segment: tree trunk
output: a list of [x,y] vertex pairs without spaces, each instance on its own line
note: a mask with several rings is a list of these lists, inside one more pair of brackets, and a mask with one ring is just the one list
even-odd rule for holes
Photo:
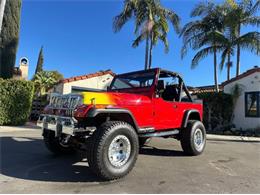
[[151,32],[150,42],[149,55],[149,65],[148,69],[150,69],[152,65],[152,56],[153,42],[152,44],[153,40],[153,36]]
[[[240,73],[240,46],[238,43],[237,48],[237,60],[236,64],[237,62],[236,67],[236,75],[237,77]],[[240,36],[240,32],[241,28],[239,23],[238,29],[238,33],[237,31],[238,34],[237,38],[241,37]]]
[[227,70],[227,80],[230,80],[230,73],[231,63],[231,59],[230,52],[228,53],[228,57]]
[[216,92],[219,92],[218,79],[218,73],[217,70],[218,72],[217,61],[217,54],[216,47],[214,47],[214,74],[215,88]]
[[6,0],[1,0],[0,3],[0,35],[1,33],[2,25],[4,12],[5,8]]
[[145,56],[145,64],[144,69],[147,70],[148,68],[148,59],[149,45],[149,36],[148,31],[146,37],[146,41]]
[[237,48],[237,58],[236,71],[236,75],[237,77],[240,73],[240,46],[238,43]]

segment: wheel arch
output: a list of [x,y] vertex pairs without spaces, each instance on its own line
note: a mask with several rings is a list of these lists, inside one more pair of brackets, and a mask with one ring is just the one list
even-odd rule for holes
[[184,115],[182,124],[182,128],[186,128],[189,120],[196,120],[201,121],[201,117],[199,111],[197,110],[186,110]]
[[133,115],[130,110],[124,109],[92,109],[87,115],[87,117],[90,117],[94,119],[95,120],[96,118],[99,122],[100,121],[104,120],[104,123],[107,119],[112,120],[119,121],[123,121],[128,123],[133,126],[133,128],[137,131],[135,132],[139,132],[139,127]]

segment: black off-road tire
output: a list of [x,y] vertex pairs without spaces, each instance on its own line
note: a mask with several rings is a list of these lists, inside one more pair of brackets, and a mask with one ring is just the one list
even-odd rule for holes
[[45,145],[46,146],[48,150],[57,155],[64,154],[71,154],[75,152],[75,150],[70,146],[64,146],[60,144],[59,138],[56,138],[55,136],[55,132],[50,130],[45,129],[44,131],[43,138]]
[[[188,123],[186,128],[181,130],[181,145],[184,152],[188,155],[194,156],[199,155],[204,151],[206,144],[206,133],[205,128],[202,122],[201,121],[191,120]],[[195,143],[195,133],[197,132],[200,131],[203,137],[202,143],[199,148]]]
[[143,147],[151,141],[151,138],[141,137],[139,137],[139,147],[142,148]]
[[[94,173],[99,177],[105,180],[111,180],[118,179],[126,175],[131,171],[135,164],[139,151],[139,146],[137,133],[131,125],[125,122],[119,121],[109,121],[104,123],[95,131],[87,146],[88,147],[87,156],[89,166]],[[109,147],[114,138],[120,135],[125,136],[129,141],[131,145],[130,155],[126,163],[121,166],[117,167],[113,165],[109,159],[108,150],[109,152]]]

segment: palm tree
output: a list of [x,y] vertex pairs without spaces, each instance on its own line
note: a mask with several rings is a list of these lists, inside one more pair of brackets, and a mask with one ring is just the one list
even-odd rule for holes
[[160,0],[126,0],[124,4],[124,9],[120,14],[115,17],[113,24],[114,31],[116,32],[120,31],[123,26],[132,18],[136,19],[135,20],[135,33],[137,37],[131,46],[136,47],[144,40],[146,41],[145,54],[145,69],[151,68],[152,58],[152,49],[156,44],[158,39],[164,42],[165,48],[168,48],[168,42],[166,37],[169,30],[168,24],[167,20],[171,22],[176,32],[179,32],[179,19],[178,15],[171,10],[170,10],[161,6]]
[[230,80],[230,69],[232,65],[231,57],[235,52],[235,48],[239,45],[242,49],[246,49],[250,51],[256,53],[254,54],[259,55],[260,53],[259,42],[260,44],[260,33],[258,32],[250,32],[243,35],[237,38],[237,37],[232,34],[232,32],[226,32],[227,36],[223,35],[225,34],[220,34],[218,38],[218,47],[222,49],[223,51],[221,57],[221,59],[220,68],[223,69],[226,60],[227,58],[227,64],[226,62],[227,70],[227,80]]
[[[259,10],[260,6],[260,0],[256,0],[255,4],[252,0],[243,0],[238,4],[233,0],[227,0],[226,3],[227,15],[225,23],[227,24],[230,29],[232,29],[233,33],[236,38],[239,38],[241,34],[241,27],[244,25],[248,25],[257,26],[257,28],[260,24],[260,18],[259,16],[255,16],[256,12]],[[240,57],[241,47],[239,43],[237,45],[237,50],[236,57],[237,55],[236,64],[236,75],[237,77],[240,73]]]
[[[153,47],[157,44],[158,40],[162,41],[164,45],[165,49],[165,53],[168,53],[169,49],[169,45],[167,37],[168,29],[168,25],[163,26],[162,24],[163,24],[161,20],[163,19],[161,17],[159,21],[156,21],[149,25],[151,26],[149,32],[150,38],[150,42],[148,48],[149,48],[148,65],[148,69],[150,69],[152,65],[152,53]],[[135,49],[144,39],[146,39],[147,32],[143,31],[145,32],[141,32],[141,33],[134,41],[132,45]]]
[[226,37],[224,34],[220,34],[218,38],[218,43],[221,48],[222,52],[221,58],[220,69],[223,70],[226,59],[227,58],[226,66],[227,68],[227,80],[230,80],[230,70],[232,66],[231,56],[233,56],[234,52],[235,41],[231,34],[229,32],[229,36]]
[[36,90],[39,94],[41,96],[45,94],[47,90],[53,86],[53,85],[57,83],[57,81],[54,76],[52,72],[48,71],[40,71],[42,72],[38,72],[34,77],[33,80],[35,84],[36,88]]
[[200,49],[195,55],[192,60],[191,67],[194,68],[198,65],[199,61],[201,60],[210,54],[214,54],[214,73],[215,89],[218,93],[219,89],[218,84],[218,73],[217,57],[217,53],[220,49],[217,43],[217,38],[219,34],[223,31],[223,11],[224,11],[221,7],[216,5],[212,2],[199,3],[191,12],[191,17],[201,17],[201,19],[187,23],[183,28],[180,35],[183,37],[183,45],[181,53],[182,59],[186,55],[188,48],[192,48],[194,50]]

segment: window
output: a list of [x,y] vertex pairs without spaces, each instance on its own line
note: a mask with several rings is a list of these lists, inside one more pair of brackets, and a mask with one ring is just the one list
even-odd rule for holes
[[121,75],[119,75],[115,77],[113,83],[112,81],[111,88],[112,90],[121,89],[125,89],[143,87],[149,87],[153,84],[155,77],[155,72],[143,72],[139,73],[132,73]]
[[187,95],[187,91],[184,88],[185,86],[181,78],[181,77],[176,74],[165,72],[162,71],[159,76],[157,88],[157,97],[161,97],[163,100],[167,101],[171,101],[175,102],[177,101],[186,102],[190,102],[192,101],[190,97]]
[[248,117],[260,117],[260,92],[246,92],[245,95],[245,116]]

